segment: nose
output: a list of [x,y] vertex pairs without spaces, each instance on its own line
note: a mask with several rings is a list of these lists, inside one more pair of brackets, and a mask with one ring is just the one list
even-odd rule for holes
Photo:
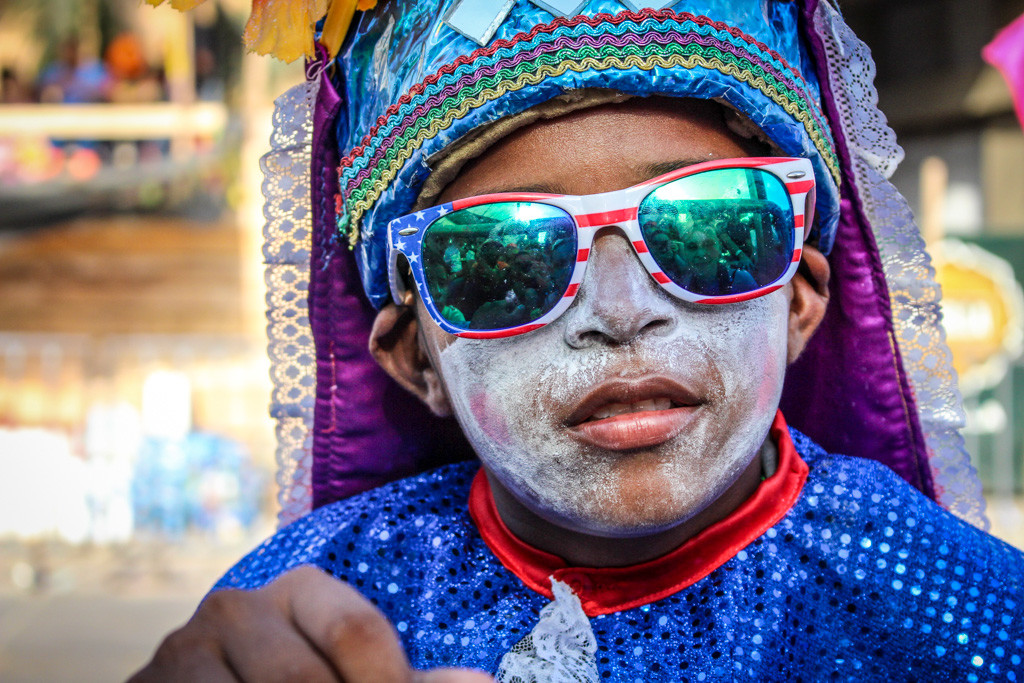
[[624,235],[617,231],[605,230],[598,234],[593,243],[585,277],[572,307],[567,311],[566,342],[574,348],[584,348],[598,344],[625,344],[644,334],[666,335],[672,330],[677,321],[677,306],[675,301],[660,288],[643,266]]

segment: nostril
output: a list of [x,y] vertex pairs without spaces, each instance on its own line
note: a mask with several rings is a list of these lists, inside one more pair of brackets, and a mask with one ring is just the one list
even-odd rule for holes
[[660,336],[666,334],[670,330],[672,320],[669,312],[659,308],[647,308],[635,311],[632,315],[623,320],[621,324],[613,327],[618,334],[617,342],[624,343],[642,335],[651,335]]
[[643,328],[638,332],[641,334],[652,334],[658,336],[663,336],[668,334],[672,327],[672,321],[667,317],[656,317],[645,324]]
[[566,335],[566,340],[571,347],[580,349],[589,348],[606,343],[607,337],[602,333],[596,330],[586,330],[578,333],[570,333]]
[[[644,335],[663,336],[670,334],[675,322],[672,304],[664,300],[660,301],[658,306],[636,306],[636,302],[620,301],[621,305],[615,306],[583,300],[567,314],[566,340],[572,347],[583,348],[599,344],[626,344]],[[657,295],[661,292],[652,292],[657,297]]]

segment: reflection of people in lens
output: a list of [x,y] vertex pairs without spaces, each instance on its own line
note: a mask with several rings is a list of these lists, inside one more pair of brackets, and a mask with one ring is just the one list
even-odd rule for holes
[[669,253],[672,249],[669,237],[663,232],[653,232],[648,241],[648,247],[654,254],[658,256]]
[[667,202],[653,202],[648,206],[644,207],[641,218],[645,225],[650,226],[649,230],[670,230],[674,228],[680,217],[679,210],[674,206]]
[[723,249],[723,256],[722,260],[729,272],[729,292],[736,293],[750,292],[758,289],[757,279],[754,274],[755,264],[752,253],[757,247],[756,235],[750,214],[742,213],[738,220],[733,222],[728,229],[719,234]]
[[[550,275],[548,266],[535,252],[518,252],[512,260],[512,287],[518,298],[531,312],[541,308],[543,304],[543,293],[550,289]],[[543,309],[538,313],[543,314]]]
[[[454,279],[448,289],[448,300],[456,304],[468,322],[471,329],[485,326],[505,315],[510,308],[506,300],[511,291],[507,277],[509,273],[508,268],[507,253],[511,250],[496,239],[487,239],[475,250],[476,258],[471,260],[467,258],[462,259],[462,271],[463,277]],[[515,249],[513,244],[512,253]]]
[[677,280],[685,289],[702,294],[717,294],[728,287],[729,274],[723,263],[722,245],[719,239],[716,229],[705,225],[699,225],[684,235],[680,240],[674,241],[676,269],[682,276]]
[[447,266],[449,271],[453,274],[458,273],[462,268],[462,257],[459,249],[456,245],[452,244],[446,248],[444,255],[444,261]]

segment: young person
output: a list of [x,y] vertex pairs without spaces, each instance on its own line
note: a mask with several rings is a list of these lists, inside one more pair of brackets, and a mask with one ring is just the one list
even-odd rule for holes
[[[937,388],[914,383],[888,294],[901,286],[876,245],[904,215],[877,202],[895,197],[859,132],[849,130],[852,104],[839,74],[857,72],[849,51],[861,50],[831,6],[814,2],[695,0],[684,9],[631,11],[608,0],[586,4],[568,19],[524,1],[491,18],[491,3],[387,3],[362,16],[331,76],[342,102],[321,91],[314,142],[314,210],[322,204],[330,134],[348,154],[340,163],[339,223],[356,248],[355,262],[322,225],[314,240],[311,312],[319,352],[314,486],[330,495],[375,483],[357,469],[382,461],[394,471],[430,460],[422,418],[399,408],[383,384],[353,384],[352,339],[368,345],[379,366],[439,418],[454,416],[478,460],[443,466],[322,507],[284,528],[228,572],[185,627],[168,638],[138,679],[201,678],[363,680],[478,680],[483,674],[437,667],[474,667],[506,681],[802,679],[1015,680],[1024,673],[1023,555],[955,517],[928,498],[969,513],[936,463],[956,444],[919,404],[933,399]],[[869,459],[829,454],[782,418],[780,399],[805,429],[848,448],[870,443]],[[376,308],[370,329],[358,327],[362,305],[350,295],[355,272]],[[369,435],[377,442],[352,458],[343,451]],[[915,241],[898,258],[919,252]]]

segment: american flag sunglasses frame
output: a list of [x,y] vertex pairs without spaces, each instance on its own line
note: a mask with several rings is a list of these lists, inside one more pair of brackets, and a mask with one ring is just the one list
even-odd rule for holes
[[[604,228],[617,227],[624,233],[647,272],[667,292],[684,301],[703,304],[723,304],[743,302],[774,292],[787,284],[798,270],[805,240],[811,229],[816,192],[813,166],[807,158],[763,157],[744,157],[708,161],[686,166],[625,189],[583,196],[539,193],[496,193],[466,198],[428,208],[390,221],[388,225],[388,273],[392,297],[396,303],[402,304],[407,289],[399,268],[399,256],[403,256],[409,265],[413,280],[429,314],[442,330],[456,336],[473,339],[486,339],[510,337],[536,330],[560,317],[573,302],[585,276],[595,234]],[[534,202],[560,208],[571,216],[575,225],[577,244],[577,257],[568,286],[553,308],[531,323],[493,330],[462,329],[451,324],[440,315],[428,290],[422,260],[422,241],[429,228],[438,218],[462,209],[499,202]],[[638,219],[638,210],[644,199],[659,187],[678,179],[713,170],[755,168],[767,171],[783,182],[791,199],[794,218],[794,247],[789,266],[779,278],[752,291],[736,294],[713,296],[695,294],[678,285],[664,272],[651,255]]]

